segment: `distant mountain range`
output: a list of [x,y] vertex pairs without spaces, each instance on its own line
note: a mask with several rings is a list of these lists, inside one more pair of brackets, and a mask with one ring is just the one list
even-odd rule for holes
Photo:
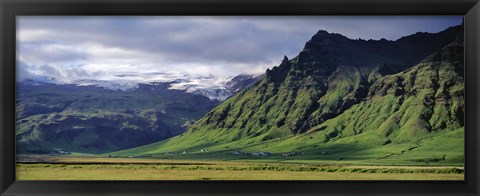
[[266,152],[276,154],[287,152],[301,152],[303,159],[342,160],[371,160],[397,162],[405,161],[414,162],[438,162],[463,164],[463,116],[464,112],[463,49],[463,26],[455,26],[438,33],[418,33],[404,37],[395,41],[381,40],[353,40],[339,34],[318,31],[305,45],[302,51],[292,59],[285,57],[280,65],[268,70],[263,78],[252,86],[221,103],[190,127],[188,131],[176,137],[141,147],[114,153],[114,155],[159,156],[166,152],[186,151],[200,153],[200,149],[208,149],[211,155],[225,159],[236,159],[229,156],[233,150],[247,152]]
[[63,83],[58,81],[54,78],[47,78],[39,77],[32,79],[23,80],[21,83],[26,84],[38,85],[45,84],[55,84],[59,85],[66,84],[70,84],[78,86],[93,86],[115,91],[131,91],[137,88],[142,84],[146,85],[151,84],[157,84],[162,83],[169,84],[169,89],[182,90],[189,93],[205,96],[212,100],[222,101],[226,99],[244,88],[250,86],[261,79],[264,75],[250,75],[242,74],[232,77],[197,76],[181,74],[157,73],[153,73],[163,78],[156,81],[145,81],[123,80],[115,79],[117,80],[106,80],[84,79],[74,81],[70,83]]
[[[215,85],[209,84],[207,80],[215,80],[215,78],[187,78],[166,82],[158,82],[146,84],[122,81],[80,80],[73,84],[67,84],[55,83],[55,80],[26,80],[17,84],[17,129],[16,133],[18,153],[26,153],[43,154],[62,151],[72,152],[97,153],[115,151],[147,144],[168,138],[182,133],[192,124],[208,112],[221,101],[250,86],[263,76],[240,75]],[[181,88],[184,84],[189,82],[188,88]]]
[[219,79],[212,77],[202,78],[188,79],[176,80],[170,84],[170,89],[185,90],[185,92],[191,93],[204,96],[214,100],[222,101],[228,98],[233,95],[239,91],[249,87],[260,80],[264,75],[248,75],[242,74],[231,78],[223,79]]

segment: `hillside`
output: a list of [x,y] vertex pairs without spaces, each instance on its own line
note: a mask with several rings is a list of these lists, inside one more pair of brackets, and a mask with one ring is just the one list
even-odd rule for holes
[[188,124],[201,117],[217,103],[212,101],[205,97],[166,89],[168,85],[141,85],[133,91],[126,92],[122,91],[114,91],[97,87],[47,84],[32,85],[26,84],[18,84],[17,113],[17,153],[49,153],[61,150],[66,151],[96,153],[129,148],[157,141],[180,134],[187,128]]
[[[203,95],[179,90],[171,89],[171,83],[160,83],[140,84],[135,88],[126,90],[115,84],[104,81],[83,81],[82,86],[71,84],[54,84],[35,81],[25,81],[17,84],[17,128],[16,132],[17,144],[17,154],[44,154],[57,153],[61,151],[89,153],[99,153],[115,151],[139,146],[162,140],[182,133],[197,120],[203,116],[220,102],[210,97],[218,96],[217,94]],[[229,91],[227,97],[238,91],[251,85],[257,81],[259,77],[240,75],[231,80],[225,88]]]
[[463,81],[463,26],[456,26],[436,34],[420,33],[404,37],[396,41],[378,40],[351,40],[341,35],[320,31],[307,42],[304,48],[297,57],[290,59],[285,57],[281,64],[271,70],[267,70],[265,78],[252,87],[223,102],[193,125],[186,133],[170,139],[138,148],[114,153],[114,155],[161,156],[166,152],[186,151],[192,152],[190,156],[202,158],[199,149],[208,149],[210,158],[229,159],[246,158],[231,155],[231,151],[254,152],[273,152],[272,159],[286,159],[279,154],[287,152],[300,152],[296,159],[332,160],[371,160],[396,162],[400,159],[409,162],[463,164],[463,112],[464,108]]

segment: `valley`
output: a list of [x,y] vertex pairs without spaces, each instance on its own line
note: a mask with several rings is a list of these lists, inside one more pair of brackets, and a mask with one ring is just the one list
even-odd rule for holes
[[18,83],[17,110],[17,173],[20,180],[282,180],[464,180],[464,121],[465,101],[463,24],[435,33],[418,32],[395,40],[373,40],[351,39],[339,34],[320,30],[307,41],[298,55],[292,58],[285,56],[279,65],[269,68],[261,75],[238,75],[227,80],[212,77],[178,78],[166,82],[130,83],[97,81],[91,80],[73,84],[57,84],[34,81]]
[[[92,83],[68,84],[56,84],[32,81],[23,82],[16,85],[19,92],[17,100],[17,154],[68,154],[72,152],[89,153],[101,153],[136,147],[168,138],[182,133],[197,120],[219,103],[218,96],[229,96],[234,92],[250,86],[258,80],[250,76],[238,76],[229,81],[230,83],[223,89],[229,89],[229,93],[225,94],[218,90],[211,90],[209,94],[205,95],[206,87],[200,88],[204,91],[188,92],[184,90],[170,89],[174,82],[141,84],[124,90],[116,89],[114,83]],[[197,87],[192,84],[190,88]],[[216,92],[222,93],[217,96]]]

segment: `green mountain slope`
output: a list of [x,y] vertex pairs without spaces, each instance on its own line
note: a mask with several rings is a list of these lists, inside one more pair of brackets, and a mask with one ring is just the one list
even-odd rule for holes
[[[370,84],[386,72],[384,67],[388,67],[392,70],[402,70],[419,62],[406,60],[415,55],[422,56],[422,53],[412,53],[404,52],[404,55],[393,55],[381,53],[389,46],[392,51],[398,50],[401,44],[396,42],[380,41],[370,43],[361,41],[352,40],[337,34],[330,34],[324,31],[319,31],[305,46],[304,50],[295,59],[289,60],[285,57],[280,66],[267,70],[265,79],[252,88],[226,101],[214,110],[208,114],[192,127],[192,131],[200,129],[242,129],[243,133],[250,136],[269,132],[273,133],[265,140],[294,133],[301,133],[320,123],[341,113],[347,108],[364,98]],[[449,41],[436,49],[424,54],[422,59],[451,42],[455,36],[451,35]],[[428,48],[431,44],[418,44],[415,48]],[[451,31],[455,28],[458,32],[459,26],[435,35],[439,38],[443,33]],[[375,47],[379,42],[385,42],[383,47]],[[398,51],[406,51],[410,51],[410,48]],[[442,41],[431,41],[436,43]]]
[[[164,152],[188,151],[193,153],[184,157],[199,158],[238,159],[242,157],[230,155],[233,150],[248,152],[259,152],[264,151],[274,153],[270,159],[287,159],[279,154],[283,152],[302,152],[295,159],[325,160],[371,160],[393,162],[403,160],[410,164],[418,162],[424,163],[433,162],[456,164],[463,164],[463,51],[462,26],[457,26],[436,34],[419,33],[393,41],[380,40],[376,41],[352,40],[337,34],[331,34],[320,30],[305,46],[304,50],[296,57],[290,60],[285,57],[281,65],[267,71],[264,79],[252,87],[223,102],[193,125],[186,133],[168,140],[141,147],[115,153],[115,155],[138,155],[161,156]],[[199,149],[209,149],[209,155],[202,156]]]

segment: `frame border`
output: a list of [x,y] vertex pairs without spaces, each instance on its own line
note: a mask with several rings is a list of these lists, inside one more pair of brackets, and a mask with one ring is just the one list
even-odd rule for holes
[[[386,195],[480,195],[479,187],[480,139],[478,132],[480,125],[479,119],[480,77],[479,61],[480,51],[480,5],[479,0],[340,0],[244,0],[138,0],[105,0],[101,1],[87,0],[0,0],[0,63],[0,195],[168,195],[279,195]],[[466,105],[465,114],[465,181],[293,181],[122,181],[15,181],[15,97],[16,29],[15,18],[19,15],[465,15],[465,101]]]

